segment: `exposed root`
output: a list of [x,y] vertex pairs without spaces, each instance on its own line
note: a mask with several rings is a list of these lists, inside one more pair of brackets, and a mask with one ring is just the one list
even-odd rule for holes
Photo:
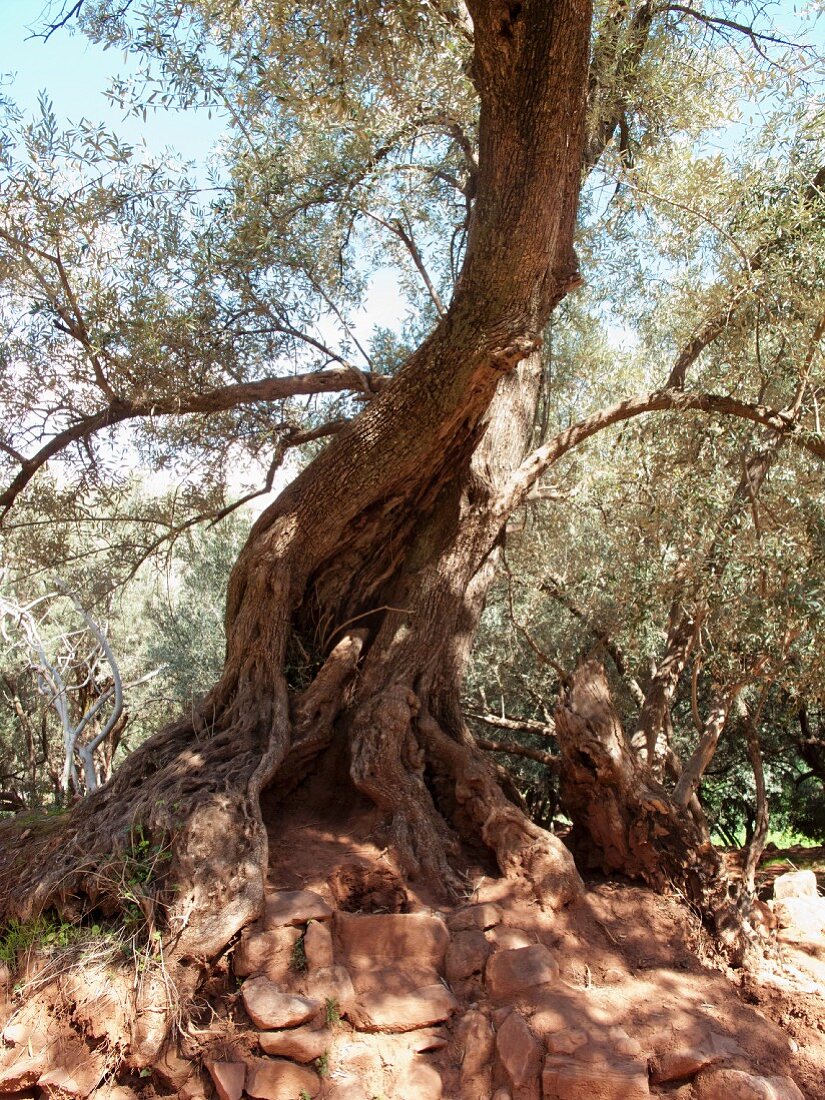
[[495,855],[501,872],[512,879],[527,884],[542,907],[557,909],[567,904],[580,894],[582,886],[571,855],[557,838],[534,824],[519,808],[507,799],[497,779],[494,769],[467,734],[463,743],[449,737],[431,715],[422,712],[417,721],[417,732],[428,753],[452,779],[456,808],[456,821],[463,824],[462,831],[469,836],[479,835]]
[[412,725],[418,706],[417,696],[405,685],[395,682],[360,706],[350,726],[351,774],[356,787],[387,815],[389,822],[389,838],[403,874],[412,879],[423,873],[434,883],[442,883],[449,893],[457,893],[462,886],[450,865],[449,858],[458,852],[458,840],[436,808],[424,780],[425,757],[414,736]]

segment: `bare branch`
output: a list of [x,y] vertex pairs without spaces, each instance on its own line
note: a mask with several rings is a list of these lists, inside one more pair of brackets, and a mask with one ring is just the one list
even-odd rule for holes
[[470,713],[468,716],[492,726],[509,730],[535,733],[544,736],[553,736],[555,729],[555,723],[551,721],[547,722],[542,722],[532,719],[513,719],[490,713]]
[[544,765],[554,771],[558,771],[560,767],[560,760],[559,756],[524,746],[517,742],[498,742],[477,738],[476,743],[482,748],[488,751],[505,753],[534,760]]

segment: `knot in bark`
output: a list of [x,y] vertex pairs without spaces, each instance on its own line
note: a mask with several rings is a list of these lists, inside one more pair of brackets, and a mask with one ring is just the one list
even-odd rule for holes
[[532,334],[523,334],[513,339],[511,343],[504,347],[494,350],[491,354],[491,364],[494,370],[504,373],[509,373],[516,368],[521,361],[540,348],[542,344],[542,339],[540,335]]

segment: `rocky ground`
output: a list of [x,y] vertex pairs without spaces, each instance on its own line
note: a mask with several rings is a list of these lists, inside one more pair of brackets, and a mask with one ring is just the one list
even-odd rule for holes
[[766,959],[755,971],[728,971],[716,963],[700,923],[679,900],[617,882],[591,881],[584,899],[560,913],[548,913],[501,881],[468,863],[466,897],[450,908],[403,882],[379,839],[371,812],[347,806],[320,808],[310,800],[272,811],[271,885],[264,914],[215,965],[203,1002],[182,1022],[176,1042],[150,1071],[117,1079],[108,1053],[125,1021],[118,1018],[117,997],[102,963],[95,988],[93,966],[64,1014],[44,1012],[45,998],[27,998],[25,987],[7,1004],[0,1075],[0,1094],[24,1097],[96,1097],[118,1100],[161,1097],[284,1100],[635,1100],[658,1096],[686,1100],[819,1100],[825,1095],[825,907],[812,872],[776,877],[775,898],[761,911]]

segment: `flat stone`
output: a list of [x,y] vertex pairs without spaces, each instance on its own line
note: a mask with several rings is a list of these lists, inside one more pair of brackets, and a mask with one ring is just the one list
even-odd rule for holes
[[68,1096],[83,1098],[88,1097],[95,1088],[95,1084],[82,1083],[76,1079],[70,1071],[60,1067],[55,1067],[40,1076],[38,1083],[41,1090],[41,1096],[60,1098]]
[[349,1017],[356,999],[356,994],[349,973],[345,967],[338,965],[322,968],[309,974],[303,984],[304,993],[309,998],[327,1006],[341,1017]]
[[215,1062],[207,1061],[205,1065],[214,1084],[219,1100],[240,1100],[243,1093],[246,1074],[246,1063],[232,1062]]
[[791,896],[774,903],[774,912],[781,929],[787,929],[790,935],[805,937],[811,936],[818,937],[825,931],[825,899],[809,896]]
[[291,1062],[279,1060],[260,1060],[249,1069],[246,1090],[248,1096],[261,1100],[298,1100],[302,1092],[314,1098],[321,1090],[321,1080],[315,1072]]
[[481,974],[491,950],[490,944],[480,929],[457,932],[454,936],[447,950],[445,963],[447,980],[452,983],[468,978],[475,974]]
[[485,1015],[475,1009],[469,1009],[456,1024],[453,1042],[457,1058],[462,1068],[462,1078],[474,1076],[491,1063],[494,1046],[494,1033]]
[[294,1027],[306,1022],[316,1014],[321,1006],[319,1001],[284,993],[274,983],[263,977],[250,978],[243,984],[241,992],[245,1008],[252,1021],[259,1029],[270,1030]]
[[672,1081],[693,1077],[703,1069],[722,1060],[723,1056],[711,1050],[705,1045],[701,1045],[664,1053],[653,1061],[651,1067],[651,1080],[653,1084],[662,1084]]
[[770,1082],[765,1078],[739,1070],[724,1068],[713,1068],[701,1072],[694,1081],[693,1092],[695,1100],[776,1100],[776,1094]]
[[780,900],[793,897],[818,897],[818,887],[815,872],[807,870],[793,872],[788,872],[777,877],[774,882],[773,893],[775,899]]
[[329,1049],[331,1038],[329,1031],[310,1025],[284,1031],[258,1033],[258,1041],[263,1051],[269,1055],[276,1055],[302,1063],[307,1064],[322,1056]]
[[502,917],[501,909],[493,903],[484,903],[470,906],[455,911],[448,916],[449,929],[454,933],[467,930],[485,930],[500,924]]
[[35,1085],[44,1071],[45,1065],[45,1060],[42,1052],[30,1057],[24,1054],[9,1065],[0,1068],[0,1091],[7,1093],[17,1092]]
[[514,1010],[505,1020],[499,1029],[496,1038],[496,1051],[498,1059],[513,1089],[520,1091],[537,1082],[541,1068],[541,1055],[539,1046],[532,1034],[528,1025],[520,1013]]
[[508,999],[534,987],[557,982],[559,974],[559,967],[554,957],[546,947],[540,944],[535,944],[529,947],[499,951],[487,962],[486,981],[490,995],[497,999]]
[[290,972],[295,946],[301,936],[300,928],[290,927],[271,929],[265,932],[258,929],[245,930],[234,950],[232,966],[235,974],[240,977],[263,974],[273,981],[282,980]]
[[358,969],[386,967],[398,961],[414,960],[417,964],[428,964],[441,972],[450,938],[446,924],[439,918],[425,913],[403,914],[378,914],[358,915],[339,912],[334,916],[333,929],[337,956],[346,966]]
[[649,1100],[650,1095],[647,1073],[637,1068],[627,1070],[608,1066],[603,1063],[583,1064],[577,1061],[553,1064],[554,1059],[547,1059],[542,1078],[543,1100],[623,1100]]
[[416,1100],[442,1100],[443,1094],[443,1085],[441,1075],[434,1066],[419,1061],[413,1063],[408,1072],[405,1084],[408,1095]]
[[321,923],[314,921],[308,925],[304,938],[304,949],[308,965],[311,970],[331,967],[334,963],[334,953],[331,929],[328,923]]
[[405,1032],[419,1029],[446,1020],[459,1007],[456,998],[440,981],[405,993],[379,992],[360,994],[349,1017],[358,1029],[371,1032]]
[[311,921],[329,921],[333,914],[333,910],[324,899],[312,891],[300,890],[296,891],[280,891],[268,893],[266,898],[264,915],[261,922],[264,931],[277,927],[304,925]]

